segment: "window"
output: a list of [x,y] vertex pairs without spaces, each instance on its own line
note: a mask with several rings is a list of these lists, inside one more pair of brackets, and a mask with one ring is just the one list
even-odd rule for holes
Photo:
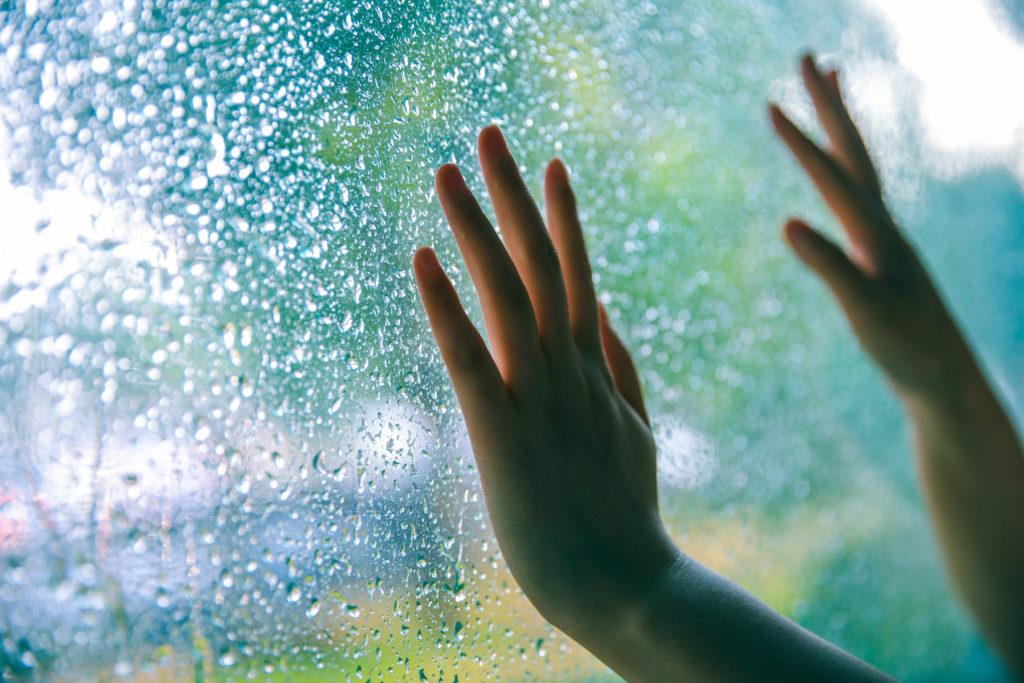
[[0,288],[0,666],[16,675],[358,681],[615,680],[597,661],[541,621],[514,586],[491,537],[461,419],[414,290],[409,261],[416,245],[433,244],[477,316],[474,299],[432,193],[431,172],[444,161],[460,161],[477,190],[482,188],[472,144],[481,125],[501,121],[533,183],[550,156],[561,155],[573,169],[600,291],[637,357],[661,443],[664,514],[680,545],[816,632],[904,680],[1007,680],[949,593],[914,479],[900,411],[819,285],[786,253],[777,232],[787,212],[803,212],[827,226],[827,215],[766,124],[765,99],[775,98],[810,121],[794,75],[797,53],[809,44],[842,65],[854,109],[882,167],[891,200],[1011,401],[1024,399],[1024,319],[1014,313],[1024,281],[1022,101],[1004,85],[1024,69],[1020,14],[981,0],[929,9],[923,22],[915,3],[860,0],[827,7],[815,2],[458,2],[94,0],[77,3],[28,0],[0,9],[0,205],[5,213]]

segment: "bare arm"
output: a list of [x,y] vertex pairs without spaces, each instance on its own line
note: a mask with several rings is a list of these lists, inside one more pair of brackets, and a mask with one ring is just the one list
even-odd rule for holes
[[821,74],[810,56],[802,63],[803,77],[831,145],[825,152],[794,126],[776,106],[770,110],[774,126],[843,224],[850,241],[850,252],[841,249],[799,220],[790,220],[784,233],[797,255],[827,283],[846,314],[864,349],[878,362],[907,409],[914,426],[918,464],[925,493],[953,580],[988,637],[1019,675],[1024,676],[1024,456],[1014,427],[913,249],[906,243],[885,207],[877,175],[860,136],[843,103],[836,72]]
[[788,680],[868,681],[889,680],[876,670],[792,623],[741,588],[685,556],[668,538],[658,514],[654,442],[633,362],[597,304],[583,237],[565,167],[557,159],[548,166],[545,182],[546,226],[497,127],[488,127],[479,135],[480,162],[505,242],[501,241],[454,165],[443,165],[436,175],[437,193],[479,296],[491,346],[488,350],[431,249],[422,247],[414,256],[414,270],[423,303],[466,421],[494,533],[515,580],[542,615],[631,682]]

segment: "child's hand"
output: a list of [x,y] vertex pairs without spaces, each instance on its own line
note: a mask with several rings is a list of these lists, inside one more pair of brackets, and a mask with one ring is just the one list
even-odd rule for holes
[[905,241],[884,205],[878,177],[864,144],[842,101],[836,72],[820,73],[809,55],[802,60],[803,80],[831,144],[828,151],[823,151],[794,126],[776,105],[769,110],[776,130],[804,168],[846,230],[852,249],[847,253],[801,221],[789,220],[784,234],[799,258],[823,278],[845,311],[864,349],[879,363],[903,398],[936,398],[955,389],[975,367],[968,348],[912,248]]
[[601,614],[604,621],[628,598],[629,586],[644,587],[680,556],[664,532],[657,511],[655,447],[633,362],[596,300],[581,228],[565,167],[560,160],[551,161],[544,180],[548,230],[497,127],[492,125],[480,132],[479,153],[484,176],[505,242],[501,241],[454,164],[443,165],[436,174],[437,193],[480,299],[493,356],[467,315],[431,248],[422,248],[413,257],[419,291],[466,420],[494,532],[512,574],[530,600],[548,620],[564,628]]

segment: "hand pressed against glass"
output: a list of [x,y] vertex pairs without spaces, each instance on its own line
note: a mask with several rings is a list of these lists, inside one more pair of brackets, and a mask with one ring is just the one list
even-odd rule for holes
[[479,154],[487,187],[506,242],[502,243],[454,165],[441,166],[435,179],[438,195],[479,296],[494,357],[466,315],[453,288],[429,247],[418,251],[414,259],[416,277],[428,316],[465,416],[495,534],[515,579],[538,609],[552,622],[616,609],[625,587],[651,580],[677,559],[676,550],[664,533],[657,513],[655,448],[633,364],[597,302],[572,190],[562,161],[552,160],[545,177],[546,226],[497,127],[491,126],[480,133]]

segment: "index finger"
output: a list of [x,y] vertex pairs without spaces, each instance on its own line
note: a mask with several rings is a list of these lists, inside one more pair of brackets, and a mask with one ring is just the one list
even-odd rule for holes
[[771,119],[777,132],[809,175],[828,205],[837,216],[845,228],[853,247],[863,264],[873,271],[878,272],[890,249],[899,241],[898,233],[880,200],[854,181],[846,171],[829,155],[822,150],[788,119],[778,106],[772,104],[770,108]]
[[432,330],[451,380],[470,433],[476,433],[476,425],[488,423],[503,408],[507,393],[500,374],[491,357],[483,340],[468,317],[451,282],[444,272],[433,250],[424,246],[415,253],[413,261],[415,278]]

